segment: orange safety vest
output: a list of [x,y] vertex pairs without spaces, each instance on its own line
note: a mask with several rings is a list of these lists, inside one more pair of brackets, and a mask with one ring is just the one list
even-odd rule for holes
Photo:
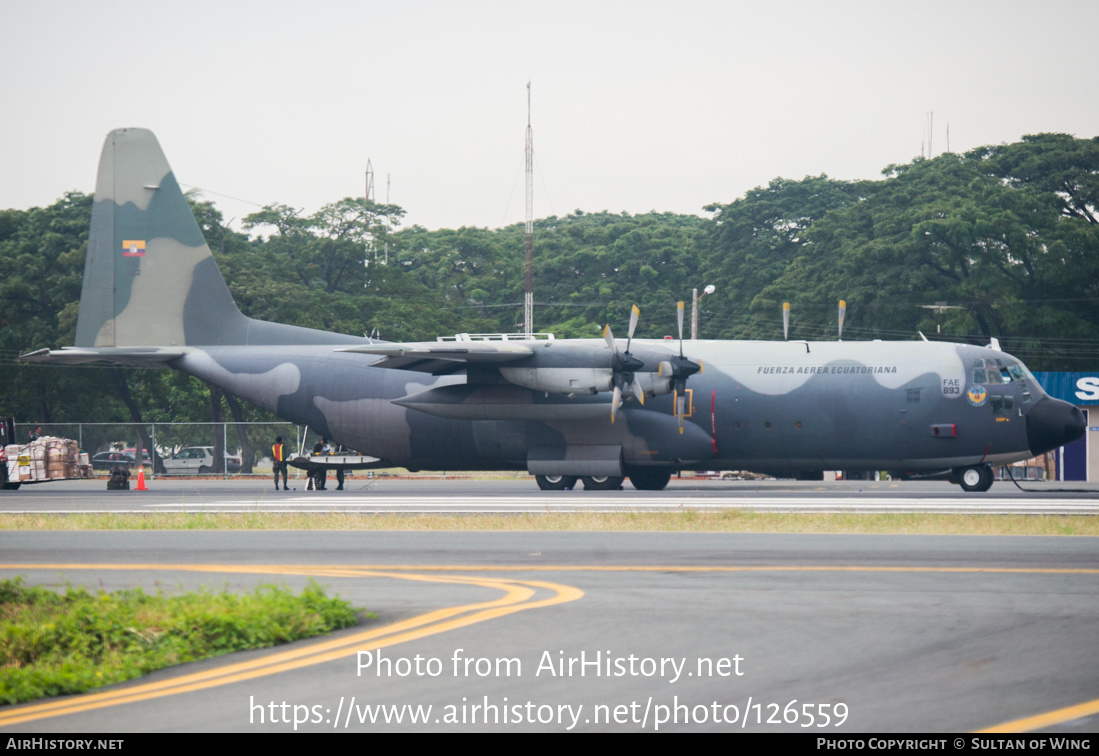
[[277,462],[282,462],[285,458],[285,444],[278,443],[273,445],[272,449],[274,457]]

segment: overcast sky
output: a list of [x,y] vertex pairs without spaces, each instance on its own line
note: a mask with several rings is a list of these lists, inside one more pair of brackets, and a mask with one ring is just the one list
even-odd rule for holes
[[671,2],[469,1],[158,2],[114,0],[0,0],[0,209],[50,205],[69,190],[92,191],[103,136],[114,127],[141,126],[155,131],[181,185],[202,188],[229,220],[276,201],[312,212],[326,203],[363,192],[368,157],[375,171],[375,198],[400,204],[407,212],[404,225],[496,227],[524,221],[524,149],[528,81],[532,81],[536,217],[600,211],[701,213],[705,204],[730,202],[775,177],[876,178],[887,164],[910,162],[926,148],[928,111],[934,111],[933,152],[956,151],[1015,140],[1028,133],[1063,132],[1086,138],[1099,135],[1099,100],[1094,93],[1099,5],[1095,0],[900,2],[773,1]]

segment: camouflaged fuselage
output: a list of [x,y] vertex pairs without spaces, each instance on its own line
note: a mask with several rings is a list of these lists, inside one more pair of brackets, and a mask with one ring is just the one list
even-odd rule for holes
[[[911,472],[969,468],[1024,459],[1073,440],[1083,432],[1083,416],[1070,405],[1047,397],[1024,365],[998,349],[932,342],[685,342],[683,355],[702,370],[675,378],[679,342],[634,340],[626,363],[613,340],[460,341],[395,344],[250,319],[237,308],[154,136],[144,129],[122,129],[108,135],[100,165],[75,347],[31,353],[26,359],[67,365],[99,361],[180,369],[386,464],[418,469],[527,469],[542,475],[639,476],[647,470],[742,469],[801,475],[832,469],[881,469]],[[612,386],[626,399],[612,421]],[[680,413],[675,402],[682,387],[687,398]]]

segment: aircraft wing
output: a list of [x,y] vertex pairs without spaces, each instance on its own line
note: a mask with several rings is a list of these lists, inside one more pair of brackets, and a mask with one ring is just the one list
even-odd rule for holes
[[64,347],[59,350],[41,349],[20,356],[20,360],[39,363],[76,366],[101,362],[139,367],[169,367],[168,363],[186,354],[189,350],[185,348],[143,347]]
[[466,342],[421,342],[360,345],[340,348],[335,351],[359,353],[382,356],[382,360],[373,364],[372,367],[407,370],[438,375],[452,373],[469,364],[489,366],[511,362],[531,356],[534,350],[520,343],[470,341]]

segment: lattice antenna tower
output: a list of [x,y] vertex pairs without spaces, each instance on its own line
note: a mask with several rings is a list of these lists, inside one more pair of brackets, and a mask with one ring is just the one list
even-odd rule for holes
[[[374,173],[371,161],[368,157],[365,175],[365,198],[367,205],[374,201]],[[371,239],[370,248],[372,249],[375,262],[376,260],[376,251]],[[366,264],[369,265],[369,260],[365,260]]]
[[526,216],[524,245],[525,249],[524,297],[524,332],[529,338],[533,333],[533,255],[532,250],[533,238],[533,149],[531,119],[531,83],[527,83],[528,96],[528,124],[526,130],[525,161],[526,185]]

